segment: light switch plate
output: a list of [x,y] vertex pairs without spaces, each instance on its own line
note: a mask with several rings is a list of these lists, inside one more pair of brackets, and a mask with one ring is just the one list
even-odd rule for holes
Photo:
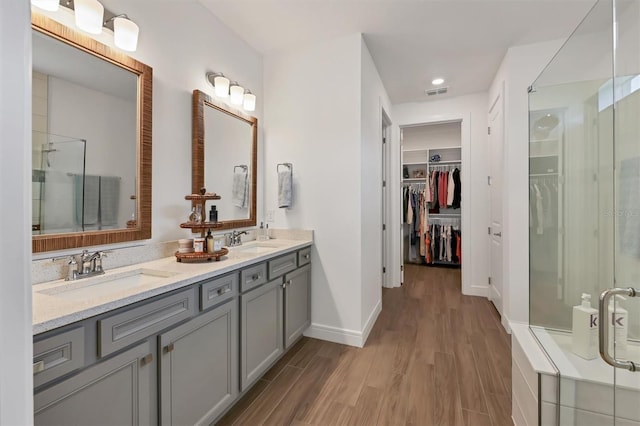
[[266,215],[266,222],[271,222],[271,223],[275,221],[275,211],[273,210],[267,210]]

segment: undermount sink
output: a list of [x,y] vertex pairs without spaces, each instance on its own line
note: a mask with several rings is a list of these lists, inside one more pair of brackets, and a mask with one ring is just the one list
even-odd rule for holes
[[271,242],[252,242],[245,245],[233,248],[233,251],[242,253],[253,254],[259,254],[268,253],[272,251],[282,247],[280,244]]
[[126,290],[138,290],[142,288],[150,286],[160,281],[175,275],[177,275],[173,272],[143,268],[133,270],[80,279],[76,281],[66,281],[54,287],[43,289],[36,292],[38,293],[51,296],[60,297],[69,300],[84,300],[107,296],[116,293],[120,293]]

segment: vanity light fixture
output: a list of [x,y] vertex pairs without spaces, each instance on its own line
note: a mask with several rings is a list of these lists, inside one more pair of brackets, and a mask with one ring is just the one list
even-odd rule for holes
[[206,72],[206,78],[209,83],[214,86],[214,92],[216,97],[223,98],[229,97],[229,103],[242,106],[245,111],[254,111],[256,104],[256,97],[250,90],[246,89],[236,81],[231,81],[220,72]]
[[59,1],[57,0],[31,0],[31,4],[41,9],[52,12],[56,12],[59,8]]
[[444,83],[444,79],[442,78],[436,78],[432,80],[432,84],[435,85],[440,85]]
[[256,97],[251,91],[247,89],[244,94],[243,108],[247,111],[254,111],[256,106]]
[[223,73],[206,73],[207,80],[214,86],[216,96],[221,98],[225,98],[229,96],[229,87],[230,83],[229,79],[225,77]]
[[235,81],[230,84],[230,102],[233,104],[238,105],[242,105],[244,96],[245,89],[236,82]]
[[86,32],[93,34],[99,34],[102,32],[104,11],[103,5],[97,0],[74,0],[75,22],[77,27]]
[[[76,26],[83,31],[93,34],[101,34],[104,26],[110,29],[108,24],[112,23],[113,27],[114,45],[119,49],[131,52],[135,51],[137,47],[139,28],[137,24],[130,20],[126,14],[115,15],[107,9],[106,13],[102,4],[97,0],[31,0],[31,4],[36,7],[51,12],[57,12],[60,4],[74,13],[74,18]],[[104,22],[104,15],[112,16]]]
[[114,44],[121,49],[127,51],[132,52],[136,50],[137,46],[139,31],[138,25],[131,21],[126,14],[121,14],[109,19],[105,23],[106,25],[109,21],[113,21],[114,35]]

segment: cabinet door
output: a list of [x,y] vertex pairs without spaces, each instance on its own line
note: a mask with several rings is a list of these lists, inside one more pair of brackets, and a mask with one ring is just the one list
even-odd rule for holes
[[294,271],[285,276],[284,305],[284,310],[285,348],[289,348],[302,334],[310,324],[311,320],[311,308],[310,304],[311,300],[311,271],[310,264]]
[[137,346],[80,372],[76,375],[34,395],[34,424],[39,425],[148,425],[156,423],[157,406],[155,345],[150,342],[145,342]]
[[259,378],[283,352],[283,317],[282,294],[282,278],[270,282],[241,296],[241,390],[243,391]]
[[160,425],[184,425],[209,424],[234,401],[238,391],[238,351],[237,347],[238,323],[237,299],[234,299],[160,336]]

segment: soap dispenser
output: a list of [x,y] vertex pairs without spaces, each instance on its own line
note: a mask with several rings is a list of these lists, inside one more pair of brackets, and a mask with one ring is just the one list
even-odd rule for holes
[[583,293],[581,297],[581,305],[573,306],[572,327],[572,351],[577,355],[585,359],[589,360],[597,358],[598,354],[598,311],[591,307],[591,294]]
[[[619,302],[626,300],[626,298],[619,295],[615,295],[617,302],[614,306],[614,298],[611,298],[608,309],[609,317],[608,324],[609,332],[608,353],[617,358],[626,359],[627,355],[627,345],[628,329],[627,327],[628,311],[621,306]],[[615,341],[615,353],[614,350],[614,339]]]

